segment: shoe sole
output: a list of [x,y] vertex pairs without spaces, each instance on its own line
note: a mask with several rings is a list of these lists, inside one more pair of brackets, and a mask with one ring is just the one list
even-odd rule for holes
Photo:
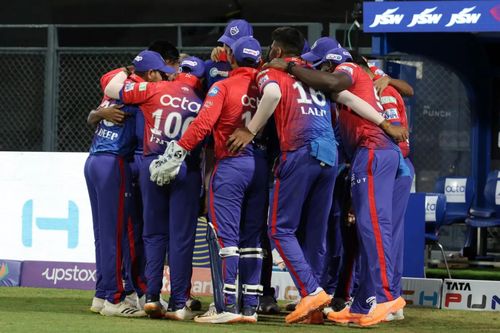
[[99,308],[95,308],[91,307],[90,310],[92,313],[100,314],[101,310],[102,312],[103,307]]
[[244,317],[239,320],[240,323],[246,323],[253,324],[257,323],[257,319],[253,318],[246,318]]
[[285,319],[286,323],[289,324],[297,323],[306,319],[312,312],[317,311],[321,311],[321,310],[329,305],[331,301],[331,299],[329,299],[323,303],[319,305],[315,308],[310,308],[308,312],[303,314],[300,316],[292,320],[288,321]]
[[198,323],[207,324],[230,324],[239,323],[241,322],[241,318],[237,318],[227,321],[223,322],[211,321],[200,321],[198,318],[198,321],[195,317],[194,322]]
[[157,307],[152,307],[145,305],[144,308],[145,313],[151,318],[155,319],[159,319],[163,318],[164,314],[162,313],[162,309]]

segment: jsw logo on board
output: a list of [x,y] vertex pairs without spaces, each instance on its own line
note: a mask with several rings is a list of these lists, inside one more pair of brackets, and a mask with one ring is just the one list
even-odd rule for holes
[[441,19],[443,15],[444,14],[440,14],[432,13],[439,7],[435,6],[437,7],[423,9],[422,13],[414,14],[411,22],[406,26],[408,27],[412,27],[416,25],[425,24],[438,24]]
[[401,23],[404,17],[404,14],[394,14],[398,11],[399,7],[394,8],[388,9],[381,14],[377,14],[373,22],[370,26],[370,28],[372,28],[381,25],[396,25]]

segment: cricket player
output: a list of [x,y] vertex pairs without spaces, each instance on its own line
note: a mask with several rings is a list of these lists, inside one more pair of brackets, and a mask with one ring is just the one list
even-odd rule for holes
[[[390,282],[390,289],[394,297],[400,297],[402,288],[401,281],[403,270],[404,232],[404,218],[414,176],[414,168],[409,158],[410,149],[409,140],[398,142],[398,144],[410,172],[408,175],[397,177],[394,188],[393,201],[392,226],[392,245],[390,251],[394,268],[393,278]],[[404,100],[400,94],[391,84],[380,92],[380,99],[384,112],[384,116],[390,123],[398,126],[402,126],[408,129],[408,122]],[[363,57],[359,57],[355,60],[374,81],[378,78],[374,73],[378,69],[370,67]],[[386,320],[388,321],[405,319],[402,308],[398,312],[389,314]]]
[[[196,317],[195,321],[203,323],[232,323],[239,322],[256,323],[258,317],[256,312],[262,288],[260,281],[262,262],[261,234],[265,224],[268,191],[266,156],[260,145],[256,143],[249,145],[240,153],[231,153],[226,146],[226,142],[235,129],[249,121],[257,109],[259,93],[255,80],[261,58],[261,48],[259,42],[252,37],[241,37],[231,45],[228,55],[232,68],[229,78],[215,83],[209,91],[199,115],[178,142],[172,141],[172,156],[165,156],[162,164],[152,172],[152,178],[156,178],[160,183],[171,180],[175,175],[177,166],[188,152],[212,132],[214,137],[216,163],[211,179],[209,193],[209,218],[215,229],[220,247],[219,254],[222,260],[223,291],[224,295],[223,308],[216,314]],[[236,283],[238,275],[241,286],[242,298],[238,304]]]
[[[398,146],[383,131],[392,131],[396,127],[383,120],[379,126],[359,116],[349,108],[343,106],[339,116],[340,132],[345,151],[352,161],[351,182],[352,202],[356,218],[356,225],[360,240],[360,268],[359,285],[352,305],[339,312],[329,312],[328,319],[341,323],[355,322],[363,326],[371,326],[385,319],[389,313],[395,312],[404,307],[405,303],[402,298],[392,294],[390,284],[394,271],[390,253],[392,241],[392,201],[396,178],[401,174],[409,173]],[[356,64],[348,62],[337,65],[328,60],[343,55],[345,50],[337,48],[328,52],[322,60],[322,67],[331,73],[316,71],[292,65],[289,72],[308,85],[326,92],[338,92],[346,89],[360,97],[382,113],[382,107],[375,92],[371,78]],[[407,139],[407,131],[403,129],[404,134],[402,139]],[[283,68],[285,64],[276,64],[278,68]]]
[[[203,63],[199,58],[185,58],[193,68],[192,73],[179,73],[175,81],[143,82],[132,85],[123,85],[127,73],[116,75],[106,88],[106,93],[115,96],[120,96],[124,103],[137,104],[144,115],[145,121],[144,156],[140,172],[140,182],[144,208],[144,226],[143,235],[146,257],[146,266],[147,290],[145,310],[151,317],[165,317],[178,320],[192,319],[193,314],[186,304],[191,287],[192,261],[201,184],[199,151],[194,151],[182,165],[179,177],[170,186],[159,186],[150,180],[149,167],[150,162],[163,153],[169,141],[179,138],[196,116],[201,106],[201,78],[204,74]],[[160,302],[160,293],[162,285],[164,259],[167,248],[171,277],[171,296],[166,314]],[[173,73],[173,69],[165,65],[161,57],[152,57],[150,51],[142,51],[136,59],[140,63],[144,63],[160,76]],[[136,69],[136,75],[143,76],[141,69]]]
[[[244,131],[252,137],[266,122],[273,112],[276,124],[281,151],[279,164],[276,169],[274,186],[270,201],[269,218],[270,237],[280,255],[284,260],[301,295],[302,299],[295,311],[286,317],[286,323],[296,323],[306,318],[311,312],[321,309],[330,302],[330,298],[319,285],[319,280],[323,270],[326,237],[326,226],[331,203],[337,163],[337,149],[331,121],[330,102],[322,93],[309,88],[285,73],[272,69],[262,71],[257,78],[258,85],[263,95],[256,114]],[[282,57],[306,65],[298,56],[303,49],[304,39],[301,33],[292,27],[277,28],[272,35],[273,42],[269,58]],[[231,150],[237,150],[247,145],[231,137],[228,143]],[[305,231],[303,239],[298,240],[294,234],[302,224]]]
[[[124,301],[125,295],[122,279],[122,262],[127,261],[124,257],[128,251],[127,242],[127,222],[131,219],[133,207],[131,195],[131,173],[128,161],[132,156],[136,145],[135,133],[135,119],[137,108],[130,106],[124,106],[121,110],[107,108],[120,102],[105,96],[98,110],[91,111],[88,120],[89,124],[96,126],[96,129],[84,171],[90,198],[93,219],[95,244],[97,278],[96,287],[96,293],[91,306],[91,311],[107,316],[138,317],[146,316],[145,312],[140,310]],[[103,89],[112,77],[113,73],[103,76],[101,83]],[[129,83],[133,83],[135,78],[130,78]]]

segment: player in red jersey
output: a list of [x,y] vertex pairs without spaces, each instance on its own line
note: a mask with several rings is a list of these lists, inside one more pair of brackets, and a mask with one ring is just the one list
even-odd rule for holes
[[204,73],[202,60],[194,58],[183,59],[200,68],[189,73],[179,73],[175,81],[164,81],[151,83],[145,82],[123,85],[124,75],[116,75],[106,89],[106,94],[113,96],[120,96],[125,104],[137,104],[145,117],[144,160],[141,166],[140,175],[141,190],[144,204],[144,229],[143,236],[146,255],[146,267],[147,291],[145,309],[150,316],[160,316],[164,313],[159,298],[163,275],[163,265],[167,246],[171,278],[171,296],[165,317],[179,320],[193,318],[191,310],[186,307],[186,301],[191,287],[192,259],[199,201],[201,183],[199,153],[194,152],[181,167],[181,174],[176,181],[168,186],[159,186],[150,180],[149,163],[164,152],[169,141],[179,138],[196,116],[201,106],[201,85],[200,78]]
[[[395,297],[399,297],[402,289],[401,281],[403,270],[404,230],[404,218],[414,175],[414,168],[409,158],[410,148],[409,140],[408,140],[397,143],[398,144],[406,163],[410,170],[410,175],[397,178],[395,182],[393,198],[392,227],[392,235],[391,258],[394,268],[393,278],[390,282],[391,290]],[[380,92],[380,101],[383,107],[384,113],[384,117],[391,123],[395,125],[404,127],[408,129],[408,122],[405,105],[404,101],[400,94],[391,84]],[[377,80],[377,75],[372,72],[377,68],[370,67],[363,57],[358,57],[355,60],[373,80]],[[387,321],[404,319],[403,310],[401,308],[398,312],[389,314],[386,319]]]
[[[359,286],[352,305],[339,312],[330,312],[328,318],[339,323],[356,322],[363,326],[370,326],[382,321],[389,313],[401,309],[405,303],[403,299],[392,294],[389,280],[392,281],[393,267],[389,260],[392,237],[392,200],[395,182],[398,176],[409,172],[399,149],[379,126],[362,118],[347,107],[343,107],[339,116],[340,132],[346,153],[352,161],[351,184],[352,201],[356,217],[356,224],[360,240],[360,268]],[[330,51],[323,59],[323,72],[311,70],[277,61],[272,66],[279,68],[289,68],[289,72],[310,86],[331,93],[347,90],[360,97],[382,113],[382,107],[379,102],[371,79],[360,66],[349,62],[338,65],[328,61],[329,56],[334,57],[344,50],[336,49]],[[389,128],[396,127],[384,121],[382,126]],[[407,138],[406,130],[402,128],[403,139]]]
[[[219,304],[215,297],[218,314],[199,316],[194,321],[205,323],[257,322],[258,295],[262,293],[262,287],[259,283],[262,264],[261,234],[264,227],[267,204],[267,164],[265,155],[258,144],[249,145],[240,153],[230,152],[226,146],[226,142],[235,129],[249,121],[257,108],[259,93],[255,81],[261,56],[261,49],[258,41],[251,37],[242,37],[232,44],[229,56],[232,67],[229,78],[215,83],[209,91],[199,115],[179,141],[172,141],[166,152],[166,156],[159,159],[157,164],[152,163],[152,177],[162,184],[171,181],[184,157],[190,151],[209,134],[214,133],[216,165],[212,174],[209,195],[209,218],[215,229],[220,247],[219,254],[222,260],[223,291],[224,295],[223,304]],[[238,274],[242,289],[241,309],[239,308],[236,296],[236,281]],[[212,266],[219,264],[211,258]],[[212,267],[213,272],[218,267]]]

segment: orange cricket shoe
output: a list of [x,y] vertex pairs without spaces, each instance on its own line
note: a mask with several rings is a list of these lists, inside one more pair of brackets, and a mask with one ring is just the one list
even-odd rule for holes
[[308,317],[300,322],[302,324],[315,324],[319,325],[324,324],[324,322],[323,313],[319,310],[318,310],[309,314]]
[[351,307],[347,306],[339,312],[332,311],[327,314],[327,319],[338,324],[358,323],[360,318],[364,315],[362,314],[352,313],[350,312],[350,308]]
[[299,303],[297,304],[296,308],[292,313],[288,314],[285,318],[286,323],[290,324],[299,322],[307,318],[309,314],[317,310],[321,310],[330,304],[332,296],[328,295],[323,289],[318,294],[314,295],[310,295],[303,297]]
[[384,320],[391,313],[393,313],[403,308],[406,304],[405,300],[401,297],[399,297],[392,301],[377,304],[375,308],[369,313],[360,318],[359,322],[360,326],[366,327],[367,326],[372,326],[377,324]]

